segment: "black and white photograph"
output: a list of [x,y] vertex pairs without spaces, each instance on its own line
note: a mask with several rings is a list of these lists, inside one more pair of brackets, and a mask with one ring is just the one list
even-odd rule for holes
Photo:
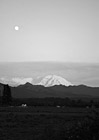
[[0,140],[99,140],[99,0],[0,0]]

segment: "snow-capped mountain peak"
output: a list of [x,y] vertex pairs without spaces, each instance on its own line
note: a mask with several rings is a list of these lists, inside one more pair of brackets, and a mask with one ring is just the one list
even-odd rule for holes
[[[15,77],[10,78],[10,79],[5,77],[1,78],[0,77],[0,82],[4,84],[8,84],[12,86],[16,86],[26,84],[28,82],[34,85],[42,85],[46,87],[48,87],[56,85],[62,85],[69,86],[73,84],[71,83],[65,79],[60,76],[54,75],[48,75],[46,76],[41,78],[41,76],[38,80],[37,78],[35,79],[31,78]],[[36,79],[37,81],[38,82],[35,81]]]
[[60,76],[54,75],[48,75],[46,76],[42,79],[40,83],[38,83],[38,85],[42,85],[46,87],[48,87],[56,85],[62,85],[69,86],[73,84],[71,83],[65,79]]

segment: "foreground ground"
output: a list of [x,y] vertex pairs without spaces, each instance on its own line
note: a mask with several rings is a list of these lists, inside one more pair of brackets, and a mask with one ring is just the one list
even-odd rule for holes
[[98,140],[99,138],[99,111],[98,109],[80,108],[57,107],[0,107],[0,140]]

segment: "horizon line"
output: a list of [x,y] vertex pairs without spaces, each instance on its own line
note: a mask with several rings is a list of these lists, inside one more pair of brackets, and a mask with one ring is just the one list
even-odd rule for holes
[[81,64],[99,64],[99,62],[86,62],[72,61],[0,61],[0,63],[68,63]]

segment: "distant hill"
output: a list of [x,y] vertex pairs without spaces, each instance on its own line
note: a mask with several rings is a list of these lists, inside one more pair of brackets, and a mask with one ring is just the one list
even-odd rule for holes
[[[12,96],[15,98],[36,98],[51,97],[59,97],[63,98],[68,97],[81,97],[79,98],[84,97],[92,97],[90,98],[96,97],[94,98],[99,97],[99,87],[89,87],[84,85],[74,86],[68,86],[60,85],[56,85],[49,87],[45,87],[42,85],[32,85],[32,84],[28,82],[29,83],[23,84],[25,85],[20,85],[16,87],[9,86],[11,87]],[[1,83],[0,86],[0,95],[2,95],[2,93],[1,93],[3,88],[2,88],[4,84]]]
[[11,87],[12,95],[13,97],[20,98],[30,98],[34,97],[38,98],[39,96],[39,98],[48,97],[63,97],[61,98],[70,97],[99,97],[99,87],[94,87],[96,88],[90,87],[88,87],[84,85],[74,86],[69,86],[57,85],[50,87],[45,87],[41,85],[33,85],[29,83],[26,83],[26,84],[18,86],[19,87]]

